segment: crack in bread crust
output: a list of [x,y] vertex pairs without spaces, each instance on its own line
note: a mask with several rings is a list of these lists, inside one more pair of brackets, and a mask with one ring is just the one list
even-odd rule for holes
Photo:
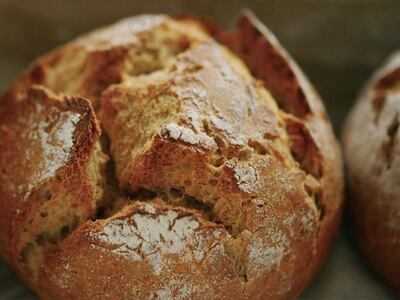
[[[101,114],[104,126],[112,142],[111,152],[117,162],[117,175],[123,189],[135,191],[142,188],[152,190],[173,188],[198,199],[213,208],[213,215],[238,239],[225,245],[230,257],[238,261],[236,271],[243,282],[254,282],[262,273],[279,265],[289,255],[296,224],[305,230],[301,233],[305,241],[314,239],[319,218],[314,203],[308,199],[307,191],[320,188],[316,179],[306,188],[300,184],[293,192],[299,200],[284,204],[297,206],[298,210],[293,219],[289,208],[285,230],[274,224],[268,224],[268,216],[276,210],[282,212],[269,196],[263,194],[264,189],[282,195],[290,191],[279,190],[276,178],[288,178],[287,186],[297,186],[306,176],[298,167],[290,152],[284,119],[279,116],[279,110],[271,97],[262,87],[254,84],[244,65],[224,49],[207,40],[195,44],[177,57],[162,74],[156,73],[117,85],[105,93]],[[310,172],[318,176],[322,176],[312,160],[309,164],[303,157],[309,155],[307,144],[296,146],[296,154],[305,161],[304,166],[310,164]],[[155,124],[137,120],[145,115],[148,120],[157,120]],[[220,90],[212,89],[216,84]],[[282,174],[274,170],[281,168]]]
[[[45,249],[45,263],[36,262],[40,267],[39,281],[30,283],[44,298],[75,299],[233,299],[280,299],[297,296],[308,282],[322,260],[334,231],[341,198],[341,180],[337,166],[340,159],[318,98],[310,95],[308,84],[268,32],[260,31],[258,21],[248,15],[241,19],[238,32],[242,45],[231,44],[238,36],[222,36],[220,31],[211,33],[223,44],[218,43],[204,30],[204,24],[191,20],[172,19],[164,16],[142,16],[126,20],[78,39],[40,59],[11,87],[4,98],[17,101],[32,84],[40,84],[55,93],[88,97],[103,128],[102,136],[96,135],[96,149],[79,161],[88,166],[89,182],[101,185],[101,192],[93,192],[90,212],[81,218],[66,213],[55,235],[38,235],[35,243],[41,247],[50,243],[52,248]],[[245,57],[243,47],[256,41],[255,52]],[[117,282],[121,288],[103,291],[111,282]],[[257,67],[253,59],[260,59],[264,63]],[[177,237],[186,241],[177,245]],[[269,65],[266,57],[276,62]],[[27,252],[33,251],[28,243]],[[241,56],[247,67],[236,55]]]
[[86,220],[93,212],[97,204],[102,201],[102,165],[106,159],[100,151],[97,141],[100,131],[92,109],[88,101],[77,97],[56,96],[44,87],[33,86],[17,100],[4,98],[1,112],[2,122],[0,126],[4,144],[0,147],[1,165],[10,167],[1,172],[1,183],[0,188],[4,197],[1,202],[2,253],[20,273],[32,273],[29,280],[35,281],[42,256],[40,247],[46,247],[46,240],[56,240],[69,228],[76,227],[80,220]]
[[[302,169],[317,180],[321,179],[325,162],[315,135],[309,128],[310,119],[313,114],[324,113],[311,99],[315,97],[313,89],[309,84],[300,70],[268,29],[259,22],[250,11],[239,19],[237,29],[230,32],[222,31],[213,25],[209,26],[209,32],[218,40],[231,49],[234,53],[239,55],[247,65],[252,73],[256,78],[261,79],[278,103],[279,112],[285,120],[287,133],[291,144],[291,153]],[[314,200],[317,208],[321,210],[320,215],[322,216],[323,207],[321,207],[317,196]],[[332,131],[326,124],[321,123],[324,131]],[[270,35],[270,39],[265,38]]]

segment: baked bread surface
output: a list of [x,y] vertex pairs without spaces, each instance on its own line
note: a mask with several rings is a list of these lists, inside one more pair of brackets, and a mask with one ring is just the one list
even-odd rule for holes
[[380,272],[383,276],[396,290],[400,292],[400,200],[399,202],[400,188],[398,181],[400,174],[399,143],[399,120],[400,107],[399,103],[400,95],[399,85],[400,81],[400,57],[398,53],[390,58],[384,66],[373,77],[365,88],[348,118],[343,136],[343,140],[349,176],[350,198],[349,205],[352,211],[352,215],[361,249],[370,262],[373,268]]
[[[196,19],[161,16],[140,16],[127,19],[84,36],[38,59],[10,88],[3,97],[0,108],[0,130],[8,134],[6,142],[0,145],[0,180],[2,225],[0,231],[1,253],[42,299],[295,299],[310,281],[325,257],[337,228],[342,200],[342,174],[340,153],[321,101],[302,73],[268,30],[249,13],[242,17],[236,31],[226,32],[211,24],[205,24]],[[48,134],[42,137],[42,125],[52,124]],[[6,168],[10,159],[17,164],[11,169]]]

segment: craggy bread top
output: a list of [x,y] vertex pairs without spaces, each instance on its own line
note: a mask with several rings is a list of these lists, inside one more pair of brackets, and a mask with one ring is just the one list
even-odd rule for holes
[[[1,104],[19,111],[18,104],[30,101],[31,85],[38,85],[56,95],[58,103],[69,97],[81,97],[92,112],[94,124],[100,123],[103,128],[101,138],[97,132],[85,141],[90,144],[79,157],[65,154],[71,160],[59,159],[51,176],[61,180],[65,188],[46,201],[39,197],[28,197],[29,213],[36,217],[38,210],[51,210],[47,224],[22,235],[15,226],[0,234],[6,256],[43,299],[284,299],[296,297],[305,287],[323,259],[336,229],[342,198],[341,161],[336,142],[319,99],[304,77],[275,39],[252,15],[242,16],[237,31],[227,33],[193,19],[174,19],[164,16],[141,16],[128,19],[80,38],[40,58],[10,87]],[[80,191],[65,177],[54,174],[75,162],[80,175],[77,179],[87,192],[77,195],[63,190]],[[0,128],[12,128],[16,119],[0,119]],[[21,174],[17,180],[30,180],[24,172],[7,170],[4,174]],[[46,118],[46,113],[40,110],[33,112],[35,120]],[[16,234],[20,246],[10,251],[11,240]],[[82,214],[84,201],[90,201],[91,209]],[[79,131],[90,132],[93,125],[79,126]],[[45,158],[38,147],[39,164],[44,165]],[[36,182],[34,189],[46,190],[43,182]],[[63,125],[77,133],[77,129],[64,120]],[[21,135],[19,146],[30,140]],[[0,180],[1,191],[5,190],[6,181]],[[0,146],[1,157],[7,147]],[[8,196],[2,199],[6,208]],[[17,211],[10,206],[11,216]],[[29,279],[29,271],[36,275]]]

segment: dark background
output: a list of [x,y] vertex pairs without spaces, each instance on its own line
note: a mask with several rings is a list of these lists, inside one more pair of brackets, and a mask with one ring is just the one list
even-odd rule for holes
[[[297,61],[322,95],[338,135],[344,119],[359,91],[374,69],[378,67],[388,55],[400,47],[400,0],[288,0],[244,1],[206,0],[200,1],[176,0],[172,1],[136,0],[125,1],[97,0],[0,0],[0,91],[4,90],[10,81],[37,56],[84,32],[112,22],[123,17],[142,13],[193,14],[212,18],[227,26],[232,26],[237,16],[242,8],[251,8],[277,36]],[[376,277],[369,271],[359,255],[346,221],[339,239],[326,266],[311,288],[306,291],[302,299],[343,300],[352,299],[372,300],[395,299]],[[0,265],[0,299],[32,299],[5,267]]]

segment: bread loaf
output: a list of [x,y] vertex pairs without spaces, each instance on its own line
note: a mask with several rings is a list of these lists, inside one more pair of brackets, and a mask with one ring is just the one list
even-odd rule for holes
[[350,198],[349,204],[361,249],[374,268],[379,271],[394,288],[400,291],[400,188],[398,180],[400,174],[399,133],[400,94],[398,89],[400,81],[400,56],[397,54],[389,59],[385,66],[376,73],[367,85],[348,118],[344,133],[343,140],[349,174]]
[[0,164],[0,253],[42,299],[110,299],[294,299],[307,286],[326,256],[337,229],[342,201],[342,169],[339,149],[320,98],[296,65],[270,32],[249,12],[240,17],[237,29],[230,32],[193,18],[175,18],[155,15],[133,17],[81,37],[36,60],[29,69],[16,80],[1,99],[0,110]]

